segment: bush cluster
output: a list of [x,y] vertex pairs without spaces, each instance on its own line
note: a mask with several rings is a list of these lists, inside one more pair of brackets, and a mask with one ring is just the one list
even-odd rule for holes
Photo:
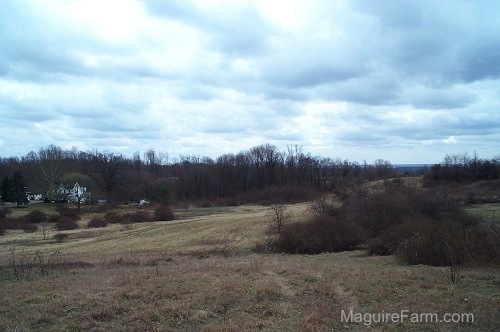
[[274,244],[276,251],[297,254],[316,254],[324,252],[334,252],[354,249],[364,241],[366,237],[366,233],[363,228],[359,225],[341,218],[323,215],[317,216],[306,222],[290,224],[285,226],[283,230]]
[[125,219],[127,223],[135,223],[150,222],[154,221],[154,219],[151,214],[148,211],[140,210],[138,211],[137,211],[125,214]]
[[54,240],[55,240],[59,243],[61,243],[62,242],[68,238],[68,234],[62,233],[58,233],[53,236]]
[[35,225],[27,222],[25,217],[8,217],[4,218],[0,218],[0,223],[1,235],[4,235],[6,230],[10,229],[11,230],[22,230],[27,233],[31,233],[37,231],[38,227]]
[[379,255],[395,255],[400,261],[410,264],[424,264],[440,266],[451,266],[468,262],[492,261],[500,259],[500,231],[497,226],[482,223],[480,219],[469,214],[453,200],[445,189],[421,190],[406,187],[399,181],[385,183],[382,188],[362,189],[355,190],[346,199],[341,207],[337,207],[325,201],[317,200],[312,205],[314,217],[309,221],[285,225],[278,238],[272,240],[264,246],[269,251],[305,254],[340,251],[365,246],[370,254]]
[[24,218],[28,223],[39,223],[46,222],[47,220],[47,215],[43,212],[38,210],[34,210],[27,214]]
[[126,216],[115,211],[109,211],[104,215],[104,219],[109,223],[124,223],[126,220]]
[[49,222],[55,222],[55,228],[60,231],[65,230],[71,230],[78,229],[79,227],[77,220],[73,219],[72,218],[60,215],[54,215],[56,216],[52,216],[49,218]]
[[97,217],[92,219],[88,222],[87,227],[92,228],[100,228],[105,227],[108,225],[108,221],[106,219]]
[[80,211],[80,213],[103,213],[112,210],[116,208],[116,205],[112,204],[102,204],[98,205],[96,204],[94,205],[87,205],[83,206],[79,209]]
[[[138,210],[138,211],[126,213],[123,214],[116,211],[110,211],[105,214],[104,218],[108,223],[127,224],[136,223],[151,222],[155,220],[154,216],[150,212],[143,210]],[[159,219],[162,220],[169,220],[167,219]],[[159,213],[162,211],[158,211]],[[156,208],[155,211],[156,213]]]
[[1,206],[0,209],[0,219],[4,218],[11,213],[11,209],[9,207],[5,206]]
[[81,212],[76,208],[69,208],[62,205],[60,205],[56,207],[56,211],[62,216],[75,220],[80,220],[81,216],[80,217]]
[[155,220],[162,221],[170,221],[175,219],[175,217],[172,209],[169,207],[165,205],[159,205],[155,207],[154,214]]

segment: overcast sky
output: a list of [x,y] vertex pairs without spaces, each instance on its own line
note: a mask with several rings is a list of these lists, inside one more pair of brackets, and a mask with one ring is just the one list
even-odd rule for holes
[[152,148],[173,157],[183,154],[217,156],[227,152],[235,153],[263,143],[271,143],[284,150],[287,145],[302,145],[304,151],[317,155],[369,162],[381,157],[395,163],[429,163],[441,161],[446,153],[477,151],[481,158],[500,154],[500,1],[401,1],[257,0],[253,1],[217,0],[143,0],[1,0],[0,5],[0,156],[20,156],[49,144],[84,150],[96,148],[129,155]]

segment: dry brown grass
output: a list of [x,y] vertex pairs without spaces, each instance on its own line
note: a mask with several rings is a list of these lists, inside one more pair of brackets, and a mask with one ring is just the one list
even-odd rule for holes
[[[476,314],[477,325],[449,326],[466,329],[491,330],[500,323],[495,307],[500,299],[498,288],[499,277],[496,270],[464,271],[465,282],[451,286],[443,276],[443,269],[430,267],[401,267],[389,257],[368,257],[355,252],[313,256],[294,256],[249,254],[227,258],[213,257],[202,259],[190,256],[178,256],[158,261],[153,265],[143,256],[125,258],[119,263],[108,261],[97,262],[93,267],[63,269],[48,277],[16,282],[4,280],[0,295],[3,300],[1,328],[23,327],[27,329],[68,330],[101,329],[124,330],[289,330],[322,331],[344,328],[340,321],[340,310],[353,307],[356,311],[398,311],[405,307],[415,312],[472,312]],[[391,331],[404,330],[436,329],[433,325],[418,325],[407,323],[402,325],[385,325],[384,329]],[[346,324],[349,329],[361,328],[356,324]]]
[[[134,225],[129,229],[123,229],[121,225],[113,225],[97,230],[81,229],[67,232],[70,236],[66,243],[57,244],[52,240],[43,240],[40,234],[11,233],[0,239],[0,300],[0,330],[39,330],[62,331],[72,330],[163,331],[300,331],[365,330],[364,325],[340,323],[340,310],[352,308],[358,312],[399,312],[402,308],[415,312],[473,312],[477,323],[466,325],[414,324],[410,323],[375,325],[375,330],[397,331],[402,330],[463,330],[492,331],[500,325],[499,305],[500,301],[500,275],[498,268],[467,269],[463,271],[463,280],[454,286],[447,282],[443,268],[420,266],[401,266],[391,257],[370,257],[359,251],[309,256],[293,255],[258,255],[249,250],[263,235],[267,226],[265,207],[255,206],[197,209],[175,221]],[[44,276],[34,273],[29,280],[13,281],[8,266],[9,248],[15,245],[19,251],[30,252],[40,249],[44,254],[58,249],[63,253],[61,267]],[[290,206],[295,219],[300,219],[308,207],[307,203]],[[80,222],[84,223],[99,214],[83,217]]]

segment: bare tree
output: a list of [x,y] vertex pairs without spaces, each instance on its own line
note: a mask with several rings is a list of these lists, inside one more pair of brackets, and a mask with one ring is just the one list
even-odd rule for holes
[[334,215],[334,214],[339,212],[339,204],[335,202],[334,197],[328,197],[324,195],[314,200],[311,203],[310,208],[313,214],[317,216],[324,215]]
[[123,173],[126,163],[122,155],[105,152],[99,152],[95,151],[92,158],[90,173],[89,176],[93,179],[97,186],[106,194],[108,201],[112,199],[112,193],[121,188],[124,183]]
[[47,222],[43,222],[41,225],[43,237],[44,241],[45,240],[49,237],[50,227],[50,226]]
[[62,163],[64,156],[63,150],[59,147],[52,145],[45,148],[41,148],[38,153],[33,152],[29,153],[26,159],[33,165],[33,172],[36,176],[37,180],[46,192],[48,200],[52,200],[55,196],[58,182],[60,182],[63,175],[63,167]]
[[279,203],[271,206],[269,212],[269,220],[271,229],[276,231],[279,233],[281,233],[283,229],[285,224],[289,221],[290,217],[290,213],[287,206],[285,204]]

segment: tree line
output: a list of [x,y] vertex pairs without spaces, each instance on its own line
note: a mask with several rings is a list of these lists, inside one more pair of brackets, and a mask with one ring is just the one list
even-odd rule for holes
[[371,164],[346,160],[318,157],[304,152],[300,146],[288,146],[285,151],[280,151],[275,145],[263,144],[235,154],[224,154],[214,159],[207,157],[193,156],[183,156],[170,160],[168,154],[149,150],[142,155],[138,152],[131,157],[112,152],[95,150],[91,151],[65,150],[57,146],[51,145],[29,153],[22,157],[0,158],[0,177],[10,177],[15,171],[23,175],[27,190],[36,193],[43,193],[50,201],[56,197],[59,183],[71,187],[76,181],[92,192],[94,198],[102,197],[115,202],[137,200],[144,197],[161,200],[177,200],[222,197],[230,197],[240,193],[272,187],[289,187],[323,189],[331,189],[343,182],[359,179],[369,180],[394,177],[396,172],[390,162],[380,159]]
[[471,157],[468,153],[458,154],[449,154],[444,157],[442,163],[433,165],[429,172],[426,175],[426,181],[434,181],[460,182],[480,180],[494,180],[500,178],[500,154],[490,159],[483,159],[478,157],[477,153],[474,153]]

